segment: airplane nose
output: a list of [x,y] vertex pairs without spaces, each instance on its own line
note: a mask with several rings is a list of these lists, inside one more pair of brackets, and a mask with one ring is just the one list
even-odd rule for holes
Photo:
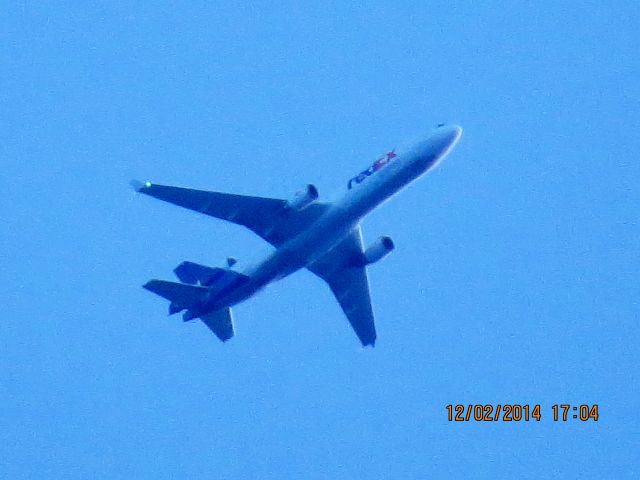
[[460,138],[462,134],[462,127],[455,125],[451,125],[453,126],[441,127],[446,131],[445,134],[447,143],[453,146],[457,143]]
[[416,165],[420,168],[427,170],[436,165],[440,160],[446,156],[459,140],[462,134],[462,127],[455,125],[443,125],[431,131],[429,135],[413,147],[413,152],[417,161]]
[[462,134],[462,128],[456,125],[448,125],[437,128],[439,129],[436,132],[435,139],[436,147],[442,155],[447,152],[454,147],[459,140]]

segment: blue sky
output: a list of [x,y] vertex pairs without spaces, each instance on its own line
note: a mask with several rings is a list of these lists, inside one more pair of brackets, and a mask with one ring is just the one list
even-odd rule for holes
[[[639,250],[640,69],[637,34],[640,12],[638,2],[468,2],[320,2],[311,6],[293,2],[155,2],[153,6],[116,2],[55,3],[9,2],[0,15],[0,147],[2,206],[0,294],[5,314],[0,326],[0,473],[3,478],[454,478],[638,478],[640,437],[638,390]],[[379,334],[377,348],[362,350],[326,286],[306,271],[287,278],[235,309],[237,337],[223,346],[203,325],[166,317],[166,304],[139,287],[151,277],[171,279],[171,269],[185,259],[216,266],[231,254],[244,262],[269,250],[247,230],[135,195],[127,185],[131,178],[220,191],[285,198],[310,181],[330,198],[380,153],[445,121],[463,125],[465,134],[455,151],[434,171],[363,221],[365,240],[392,235],[397,251],[369,271]],[[448,423],[445,407],[449,403],[542,404],[540,423]],[[600,404],[599,422],[552,421],[551,404]]]

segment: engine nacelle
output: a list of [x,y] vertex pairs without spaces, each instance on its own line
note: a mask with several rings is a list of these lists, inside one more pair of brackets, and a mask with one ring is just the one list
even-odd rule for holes
[[314,185],[310,184],[305,187],[305,189],[297,193],[294,198],[288,201],[286,207],[296,211],[300,211],[307,207],[312,203],[318,199],[319,194],[317,189]]
[[394,250],[395,246],[391,238],[387,236],[383,236],[379,238],[364,251],[364,262],[366,265],[374,263],[380,260],[386,256],[392,251]]

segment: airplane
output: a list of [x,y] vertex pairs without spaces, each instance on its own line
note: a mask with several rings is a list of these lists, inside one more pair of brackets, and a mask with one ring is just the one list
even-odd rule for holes
[[320,202],[317,188],[311,184],[287,200],[206,191],[132,181],[136,191],[185,208],[244,226],[276,248],[262,261],[241,271],[234,270],[235,258],[228,258],[226,268],[210,267],[186,261],[173,270],[180,282],[151,280],[142,287],[170,301],[169,315],[184,311],[183,321],[199,318],[223,343],[234,336],[234,328],[231,307],[247,299],[270,283],[288,276],[304,267],[327,282],[363,346],[375,346],[377,336],[366,268],[388,255],[395,247],[391,237],[383,236],[364,249],[360,221],[375,208],[431,169],[452,150],[461,137],[462,130],[459,126],[440,124],[435,130],[407,148],[395,149],[380,157],[369,167],[348,180],[345,194],[335,202]]

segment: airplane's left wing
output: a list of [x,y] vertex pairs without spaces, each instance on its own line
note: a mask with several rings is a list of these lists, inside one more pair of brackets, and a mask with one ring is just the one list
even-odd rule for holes
[[306,228],[325,212],[329,204],[320,202],[316,202],[299,211],[286,208],[287,201],[279,199],[240,195],[153,184],[149,182],[143,183],[135,181],[131,183],[137,191],[161,200],[214,217],[235,223],[246,227],[276,247],[280,245],[296,235]]
[[376,333],[366,268],[362,259],[363,251],[361,229],[358,225],[344,240],[317,261],[307,267],[312,272],[327,282],[342,308],[363,346],[375,345]]

